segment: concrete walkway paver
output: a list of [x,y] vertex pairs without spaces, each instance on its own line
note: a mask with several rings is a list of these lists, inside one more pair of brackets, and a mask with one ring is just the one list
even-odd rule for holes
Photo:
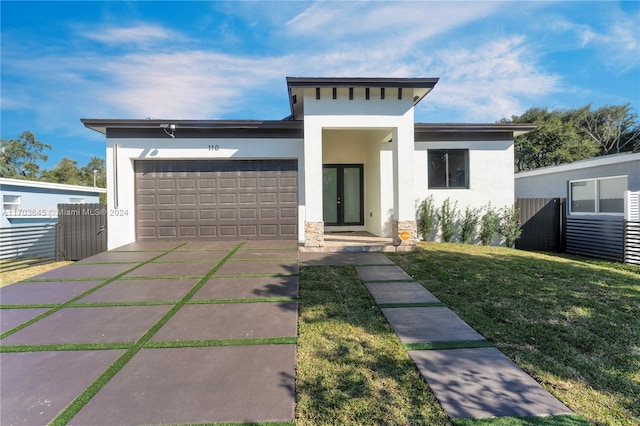
[[515,417],[572,414],[570,410],[547,392],[532,378],[524,372],[496,348],[469,348],[465,349],[416,351],[408,351],[420,372],[436,395],[449,416],[455,418],[481,418],[510,416]]
[[377,304],[405,304],[428,303],[440,303],[440,300],[436,298],[433,294],[428,291],[417,282],[388,282],[382,283],[374,282],[364,283]]
[[570,410],[512,362],[496,348],[456,348],[460,345],[481,343],[487,341],[449,308],[437,306],[402,307],[403,302],[408,305],[415,304],[424,299],[425,295],[416,290],[417,281],[404,283],[406,287],[403,293],[397,282],[384,282],[392,279],[411,279],[400,267],[356,266],[356,272],[378,304],[392,303],[399,306],[383,308],[383,313],[403,343],[408,345],[421,343],[446,345],[450,344],[452,348],[441,350],[412,350],[408,351],[423,377],[451,418],[485,418],[511,416],[517,417],[573,414]]
[[[235,241],[132,243],[115,251],[104,253],[0,290],[3,347],[15,352],[0,353],[3,371],[0,377],[1,424],[47,425],[72,403],[70,424],[99,425],[237,422],[293,422],[295,413],[295,366],[297,327],[298,262],[297,241],[254,241],[243,244]],[[85,406],[74,404],[91,384],[96,393]],[[103,350],[95,351],[96,344],[105,345]],[[41,315],[33,324],[25,324]]]

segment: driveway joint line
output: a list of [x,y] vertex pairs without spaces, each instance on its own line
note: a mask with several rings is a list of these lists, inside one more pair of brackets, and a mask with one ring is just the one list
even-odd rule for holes
[[[245,242],[241,242],[228,252],[205,276],[200,279],[184,297],[167,312],[138,339],[115,361],[95,380],[76,397],[50,424],[53,426],[66,424],[113,378],[150,340],[200,289],[213,274],[232,256],[240,249]],[[152,262],[155,258],[148,261]],[[169,251],[175,251],[176,248]]]
[[[186,244],[185,242],[171,249],[163,251],[158,255],[146,261],[140,262],[135,266],[115,276],[108,279],[86,291],[70,299],[66,302],[55,307],[5,332],[0,335],[0,340],[13,334],[42,319],[47,317],[60,310],[91,294],[112,282],[146,264],[169,253]],[[53,280],[57,282],[61,280]]]

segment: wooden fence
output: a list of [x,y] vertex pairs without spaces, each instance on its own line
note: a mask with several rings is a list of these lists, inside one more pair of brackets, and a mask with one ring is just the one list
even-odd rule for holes
[[89,204],[58,204],[58,216],[56,254],[56,260],[80,260],[107,250],[107,205],[96,203]]

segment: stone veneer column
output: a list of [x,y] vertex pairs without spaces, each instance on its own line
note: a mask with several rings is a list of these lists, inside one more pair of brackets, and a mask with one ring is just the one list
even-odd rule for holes
[[[403,221],[393,220],[392,227],[393,235],[393,239],[394,245],[396,245],[400,248],[410,248],[415,246],[417,242],[417,222],[414,220],[407,220]],[[407,231],[410,236],[408,240],[401,240],[400,235],[403,231]]]
[[321,221],[317,222],[311,222],[305,221],[305,247],[324,247],[324,222]]

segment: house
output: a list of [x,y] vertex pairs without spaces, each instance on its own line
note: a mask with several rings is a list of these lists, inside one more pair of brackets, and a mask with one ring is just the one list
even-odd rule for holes
[[515,191],[517,199],[528,198],[566,198],[566,217],[563,224],[564,228],[566,251],[570,253],[630,262],[636,250],[640,261],[640,227],[638,215],[638,196],[640,192],[640,153],[627,153],[608,155],[561,165],[520,172],[515,175]]
[[0,178],[0,192],[2,200],[2,216],[0,220],[0,228],[5,228],[56,223],[58,215],[58,204],[71,203],[99,203],[99,194],[106,193],[107,189],[36,181],[4,178]]
[[109,249],[132,242],[171,238],[262,239],[295,239],[308,248],[323,247],[325,233],[339,231],[366,231],[377,236],[394,237],[399,243],[407,244],[416,239],[416,202],[432,194],[437,204],[449,197],[461,206],[481,207],[490,202],[496,207],[514,204],[513,140],[515,136],[534,129],[533,125],[511,124],[427,124],[414,122],[414,108],[436,85],[438,78],[286,78],[291,115],[282,120],[263,120],[81,119],[86,127],[106,135],[108,204],[113,214],[109,216]]
[[51,261],[56,257],[56,227],[59,215],[65,213],[59,211],[58,204],[99,203],[99,194],[106,193],[106,189],[100,188],[15,179],[0,178],[0,197],[2,201],[2,215],[0,219],[0,260],[13,259],[13,263],[3,262],[3,270],[9,270],[44,262]]

